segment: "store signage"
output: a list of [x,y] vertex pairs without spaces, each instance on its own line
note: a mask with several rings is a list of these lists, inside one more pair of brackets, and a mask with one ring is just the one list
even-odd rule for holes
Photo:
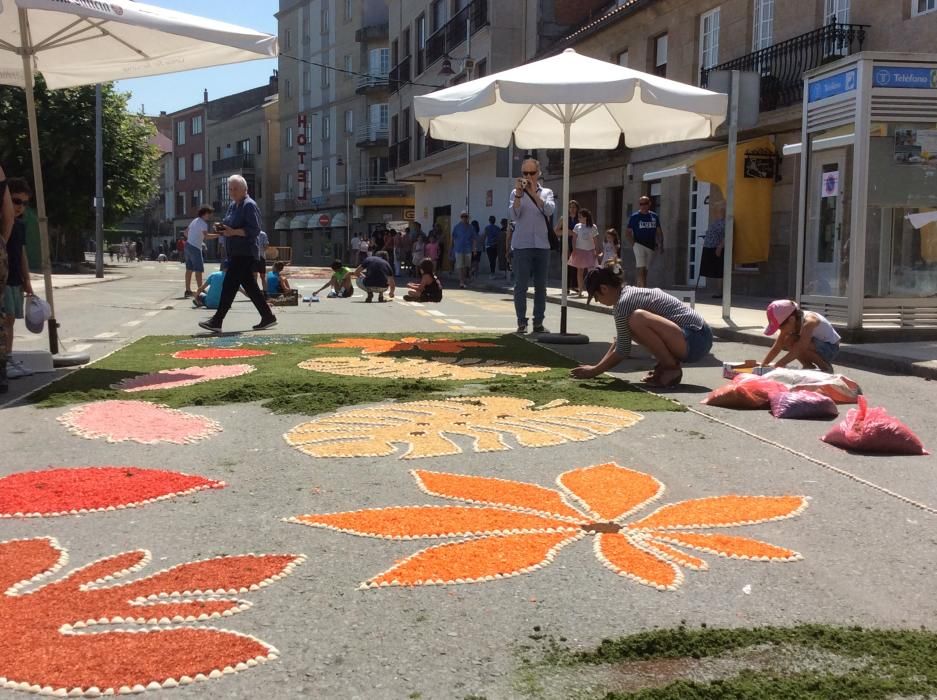
[[808,102],[812,103],[818,101],[839,95],[854,91],[857,84],[857,70],[854,68],[849,70],[815,80],[809,83],[808,88]]
[[416,214],[415,210],[409,209],[404,211],[403,218],[408,221],[414,221],[416,218]]
[[331,217],[327,214],[324,213],[319,216],[318,220],[319,226],[323,228],[328,227],[331,222]]
[[298,133],[296,138],[297,148],[298,167],[297,174],[297,185],[299,189],[296,200],[306,200],[308,195],[307,184],[307,171],[305,167],[306,146],[308,141],[307,136],[307,118],[305,114],[301,113],[297,115],[297,125]]
[[912,89],[937,89],[937,69],[915,66],[876,66],[873,71],[873,87]]

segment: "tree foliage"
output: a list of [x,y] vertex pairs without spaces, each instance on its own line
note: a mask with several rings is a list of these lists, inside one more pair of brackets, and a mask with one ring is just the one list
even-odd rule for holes
[[[41,159],[53,251],[58,259],[71,260],[80,259],[84,239],[93,231],[94,221],[93,199],[95,192],[95,89],[93,85],[49,91],[39,75],[35,87]],[[113,226],[151,201],[158,191],[159,151],[149,141],[156,128],[143,117],[128,111],[129,93],[118,92],[112,83],[105,83],[102,90],[104,142],[105,226]],[[0,87],[0,160],[9,176],[22,176],[34,183],[28,129],[25,94],[20,88]]]

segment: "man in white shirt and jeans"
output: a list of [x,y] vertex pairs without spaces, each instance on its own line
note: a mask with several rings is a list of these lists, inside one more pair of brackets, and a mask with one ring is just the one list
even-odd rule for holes
[[199,209],[197,217],[190,222],[187,231],[184,249],[184,257],[186,270],[185,277],[185,299],[194,296],[191,286],[192,277],[194,272],[197,287],[201,287],[203,282],[204,265],[202,247],[209,230],[209,221],[214,211],[211,206],[204,206]]
[[507,246],[512,255],[512,267],[515,275],[514,302],[517,319],[517,333],[527,333],[527,293],[531,276],[534,284],[533,333],[545,333],[543,324],[546,307],[546,288],[550,251],[547,219],[553,215],[556,206],[553,191],[538,184],[541,173],[539,160],[529,158],[522,162],[522,177],[517,179],[515,187],[511,194],[509,213],[514,222],[514,230],[509,235]]

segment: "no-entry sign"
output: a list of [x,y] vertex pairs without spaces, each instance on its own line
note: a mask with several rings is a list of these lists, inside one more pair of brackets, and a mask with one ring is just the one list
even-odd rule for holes
[[331,221],[330,215],[324,213],[319,216],[318,222],[320,227],[328,227]]

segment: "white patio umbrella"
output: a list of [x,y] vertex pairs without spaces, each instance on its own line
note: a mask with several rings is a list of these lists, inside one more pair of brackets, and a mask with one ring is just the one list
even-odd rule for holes
[[[572,48],[561,54],[414,98],[416,118],[425,131],[435,139],[508,147],[513,136],[518,148],[564,148],[562,260],[568,256],[568,216],[570,149],[615,149],[624,133],[625,145],[632,148],[666,142],[711,137],[726,115],[728,96],[577,54]],[[567,269],[562,263],[562,283],[561,336],[552,339],[561,342],[566,335]]]
[[54,312],[48,232],[33,86],[35,73],[41,72],[49,88],[53,89],[169,73],[272,57],[278,54],[277,37],[234,25],[128,0],[0,0],[0,84],[24,87],[26,97],[46,299],[53,308],[53,317],[49,323],[50,349],[54,355],[58,352],[57,329]]

